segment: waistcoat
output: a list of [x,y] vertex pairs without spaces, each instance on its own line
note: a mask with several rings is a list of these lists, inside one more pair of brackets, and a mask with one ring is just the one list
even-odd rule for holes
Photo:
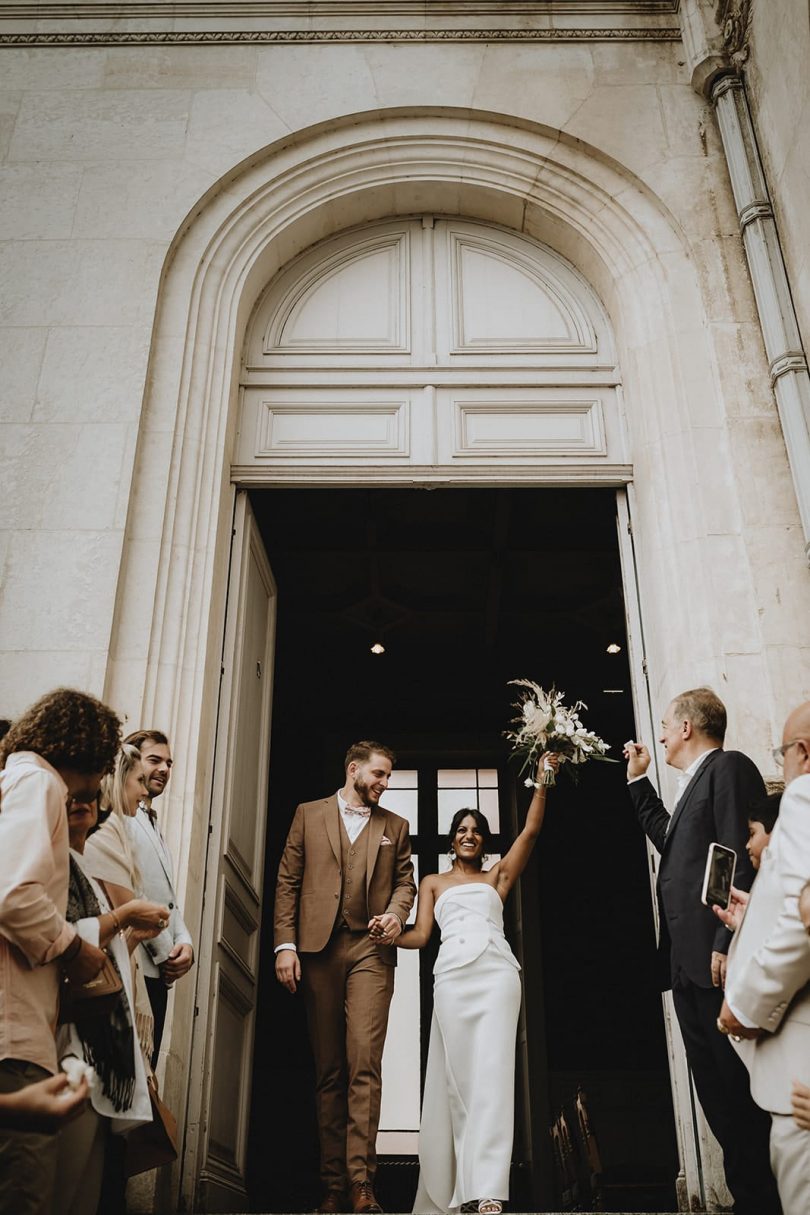
[[340,911],[336,922],[338,926],[345,924],[354,931],[367,930],[369,918],[367,895],[367,874],[369,829],[367,824],[354,843],[350,842],[340,815],[341,862],[342,885]]

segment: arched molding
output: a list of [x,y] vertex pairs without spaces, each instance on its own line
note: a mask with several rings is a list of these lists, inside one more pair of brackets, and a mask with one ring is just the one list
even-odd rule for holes
[[[306,132],[266,150],[208,196],[184,226],[168,255],[159,297],[113,632],[106,693],[138,719],[157,719],[171,727],[181,759],[173,783],[171,841],[193,860],[191,815],[177,812],[193,796],[196,820],[205,817],[218,676],[217,649],[222,633],[222,591],[228,547],[229,455],[232,448],[239,367],[245,330],[253,308],[273,276],[293,258],[326,236],[367,220],[432,211],[492,222],[533,236],[569,260],[596,289],[611,316],[625,383],[628,422],[636,462],[666,436],[696,423],[683,386],[688,375],[715,380],[701,296],[687,249],[666,211],[631,176],[584,146],[501,117],[428,112],[362,115],[350,122]],[[143,618],[143,601],[153,601],[152,619]]]
[[[138,721],[157,722],[173,736],[176,761],[166,823],[173,854],[182,858],[181,895],[191,923],[199,923],[210,808],[233,498],[230,474],[244,337],[252,312],[274,274],[320,239],[367,221],[433,212],[493,223],[539,240],[574,265],[600,296],[612,323],[623,380],[626,418],[638,480],[637,540],[646,579],[657,581],[656,598],[672,604],[669,620],[649,624],[647,644],[661,682],[670,677],[671,646],[679,644],[705,669],[720,650],[708,612],[714,599],[696,539],[691,561],[692,597],[688,612],[679,594],[683,562],[673,557],[676,536],[703,536],[700,465],[692,446],[695,428],[722,426],[724,413],[699,284],[686,242],[662,204],[628,172],[579,142],[504,116],[429,110],[367,114],[305,132],[267,148],[210,192],[185,222],[167,257],[159,297],[116,605],[106,696]],[[167,1090],[176,1110],[186,1101],[194,992],[179,990],[173,1020]],[[675,450],[678,468],[688,470],[677,492],[660,494]],[[385,483],[371,469],[350,471],[353,483]],[[734,485],[717,490],[729,515],[737,511]],[[191,1144],[197,1132],[192,1099],[187,1130]],[[553,471],[534,480],[554,483]]]

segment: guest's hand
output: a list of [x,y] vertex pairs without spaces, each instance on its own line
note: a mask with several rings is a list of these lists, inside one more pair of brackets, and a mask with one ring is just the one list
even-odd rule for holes
[[717,1022],[717,1028],[719,1032],[732,1037],[736,1040],[745,1039],[757,1039],[762,1036],[764,1031],[757,1027],[750,1028],[741,1024],[736,1017],[725,1000],[724,1000]]
[[727,965],[728,958],[727,954],[716,951],[713,951],[711,957],[711,973],[713,986],[725,988]]
[[724,909],[717,905],[713,905],[712,909],[716,916],[733,932],[740,928],[750,896],[748,892],[740,890],[732,886],[730,900],[728,908]]
[[799,914],[806,931],[810,934],[810,882],[805,885],[800,893],[799,902]]
[[370,938],[381,944],[394,945],[402,930],[402,926],[398,917],[392,913],[387,913],[383,915],[372,917],[368,924]]
[[153,939],[169,926],[170,914],[168,907],[148,900],[139,898],[130,900],[116,910],[122,924],[133,932],[138,941]]
[[629,780],[645,775],[651,762],[650,752],[644,744],[628,741],[625,745],[623,750],[624,758],[628,761],[627,776]]
[[80,1114],[85,1106],[89,1091],[87,1079],[83,1076],[76,1090],[70,1090],[67,1076],[61,1072],[15,1092],[0,1095],[0,1127],[42,1133],[53,1133]]
[[792,1109],[794,1120],[799,1128],[806,1131],[810,1131],[810,1088],[794,1079],[792,1091]]
[[106,956],[104,951],[83,940],[78,951],[68,962],[63,963],[63,970],[72,984],[83,984],[89,982],[99,974],[105,962]]
[[277,980],[292,993],[296,993],[297,985],[301,979],[301,967],[299,958],[296,950],[280,950],[276,955],[275,967]]
[[160,965],[161,975],[167,986],[171,986],[176,980],[183,977],[192,967],[194,960],[194,955],[192,946],[186,942],[174,946],[165,962]]

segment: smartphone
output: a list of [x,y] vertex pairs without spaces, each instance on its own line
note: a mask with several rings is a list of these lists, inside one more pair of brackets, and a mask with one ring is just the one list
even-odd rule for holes
[[713,841],[709,847],[701,897],[702,902],[709,907],[717,905],[724,909],[728,908],[736,868],[737,856],[734,850]]

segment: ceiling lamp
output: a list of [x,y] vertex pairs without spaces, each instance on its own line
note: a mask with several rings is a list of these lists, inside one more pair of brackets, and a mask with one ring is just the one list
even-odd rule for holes
[[615,642],[607,645],[607,653],[612,654],[617,654],[621,652],[621,646]]
[[375,642],[370,648],[372,654],[379,655],[385,653],[385,647],[379,642]]

